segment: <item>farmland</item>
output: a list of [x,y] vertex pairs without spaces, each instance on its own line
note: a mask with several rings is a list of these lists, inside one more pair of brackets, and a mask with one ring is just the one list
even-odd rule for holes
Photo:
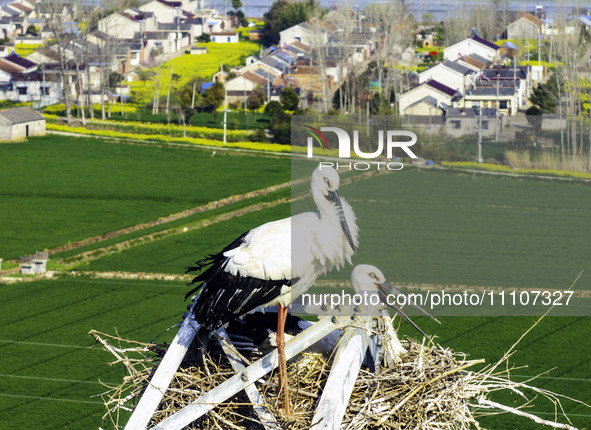
[[[171,82],[171,75],[179,75],[179,80],[174,82],[174,87],[179,88],[189,83],[192,79],[199,78],[208,79],[219,70],[222,65],[236,66],[244,63],[244,59],[250,55],[259,53],[261,47],[253,42],[243,42],[232,44],[220,44],[212,42],[197,45],[206,47],[208,52],[200,55],[182,55],[171,60],[152,70],[157,76],[153,82],[160,81],[160,95],[166,95]],[[133,83],[131,89],[138,102],[148,101],[153,96],[155,83],[138,81]]]
[[23,143],[0,145],[0,157],[3,161],[0,207],[3,218],[0,228],[0,257],[7,259],[136,224],[233,195],[289,180],[288,159],[256,157],[219,152],[211,158],[211,151],[134,146],[105,141],[48,136]]
[[[477,176],[415,170],[376,176],[366,181],[360,181],[342,187],[342,193],[356,210],[361,231],[359,252],[354,258],[354,264],[370,261],[396,277],[397,282],[423,284],[529,288],[567,288],[582,270],[586,270],[577,283],[578,288],[591,289],[591,269],[587,253],[591,232],[586,226],[591,212],[591,200],[586,197],[590,185],[575,183],[560,183],[548,181],[510,179],[488,176]],[[185,237],[168,237],[159,242],[134,248],[91,263],[89,269],[151,272],[182,273],[186,256],[199,251],[204,254],[217,247],[205,238],[210,235],[197,231]],[[212,228],[219,236],[218,246],[262,221],[289,215],[289,206],[285,205],[246,219],[245,223],[236,219]],[[310,198],[294,203],[294,212],[310,209],[312,205]],[[331,273],[330,278],[347,279],[347,272]]]
[[[406,168],[401,172],[377,175],[342,186],[341,193],[357,211],[361,233],[359,253],[352,262],[377,264],[392,281],[408,284],[533,288],[567,288],[583,269],[576,289],[590,289],[588,249],[591,233],[587,226],[591,208],[588,182],[543,180]],[[87,139],[47,137],[20,144],[0,145],[0,157],[6,161],[2,172],[0,243],[2,257],[29,252],[133,225],[229,196],[289,181],[289,161],[281,158],[224,153],[174,147],[139,146]],[[0,415],[4,428],[60,428],[110,428],[100,418],[105,410],[96,395],[105,389],[96,382],[119,383],[123,369],[106,365],[112,358],[99,347],[88,349],[93,343],[87,332],[94,329],[147,342],[177,322],[185,308],[183,282],[113,280],[66,276],[14,285],[0,284],[0,351],[2,355]],[[242,232],[265,221],[289,216],[292,206],[281,201],[290,195],[288,188],[230,204],[55,256],[59,258],[170,229],[170,233],[119,252],[108,252],[79,265],[78,270],[147,272],[179,274],[195,259],[212,252]],[[591,402],[589,344],[580,340],[591,337],[591,324],[584,317],[547,317],[522,342],[509,363],[529,366],[515,371],[515,380],[557,368],[533,384]],[[422,317],[416,321],[442,345],[494,363],[537,320],[530,317],[441,317],[442,326]],[[523,419],[502,416],[483,418],[483,426],[493,429],[537,429]],[[591,411],[567,401],[565,406],[576,426],[589,428]],[[552,420],[553,405],[536,400],[533,410]],[[214,217],[255,206],[259,208],[211,223]],[[311,196],[293,204],[295,212],[312,208]],[[327,275],[325,279],[340,280],[348,278],[347,270]],[[402,325],[401,334],[416,336],[408,326]],[[175,331],[169,331],[158,340],[170,340]],[[500,399],[514,406],[514,398],[504,397]]]
[[[89,348],[94,343],[86,333],[92,329],[110,333],[117,331],[122,336],[147,342],[178,321],[184,308],[183,296],[186,288],[182,282],[130,281],[78,278],[64,278],[22,284],[18,286],[0,285],[0,301],[3,311],[0,317],[0,349],[3,359],[0,402],[0,418],[5,429],[34,428],[70,428],[74,429],[109,428],[101,419],[104,409],[95,395],[106,390],[96,381],[117,384],[123,376],[123,369],[106,365],[113,358],[99,347]],[[584,318],[546,318],[521,344],[510,363],[529,364],[528,368],[515,371],[519,375],[533,375],[554,367],[558,368],[535,384],[587,401],[591,398],[591,382],[587,348],[573,348],[578,340],[591,337],[591,326]],[[416,320],[430,333],[438,333],[441,345],[470,353],[470,358],[486,357],[488,362],[498,359],[533,322],[533,318],[443,318],[441,327],[422,319]],[[502,416],[487,419],[488,429],[514,428],[537,429],[524,420]],[[583,427],[589,422],[589,410],[566,401],[566,410],[574,414],[573,423]],[[536,401],[536,411],[553,411],[552,406],[544,405],[541,410]],[[157,339],[169,341],[173,332],[168,332]],[[403,325],[401,331],[406,334],[416,335]],[[486,336],[488,342],[481,342],[482,336]]]

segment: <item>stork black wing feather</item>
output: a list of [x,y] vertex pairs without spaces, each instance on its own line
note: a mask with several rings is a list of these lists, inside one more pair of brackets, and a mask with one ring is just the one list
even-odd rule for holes
[[248,276],[234,275],[224,270],[229,259],[224,256],[225,252],[236,248],[242,244],[248,231],[239,237],[219,252],[196,262],[194,266],[188,267],[186,273],[197,271],[202,271],[192,281],[189,285],[198,284],[186,294],[185,299],[201,289],[195,308],[195,315],[196,321],[210,329],[215,329],[229,321],[273,300],[279,296],[283,286],[290,286],[293,281],[288,279],[273,280],[261,279]]
[[279,296],[283,287],[291,284],[291,280],[263,280],[256,278],[231,274],[222,270],[216,270],[212,277],[202,283],[202,290],[198,298],[195,308],[195,319],[201,324],[211,329],[215,329],[229,321],[247,313],[258,307],[266,304]]

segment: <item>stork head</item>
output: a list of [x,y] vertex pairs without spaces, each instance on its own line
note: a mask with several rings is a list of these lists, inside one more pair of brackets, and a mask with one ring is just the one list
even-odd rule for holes
[[353,251],[356,252],[356,245],[350,230],[338,190],[340,180],[337,171],[333,168],[329,166],[324,166],[320,165],[313,171],[311,182],[311,188],[314,199],[321,213],[326,213],[326,210],[330,210],[337,215],[341,225],[342,231]]
[[[383,274],[377,267],[369,265],[363,264],[356,266],[352,272],[351,277],[352,287],[356,293],[365,292],[369,294],[375,293],[379,295],[382,304],[386,305],[393,309],[414,328],[426,337],[426,335],[397,305],[396,296],[403,294],[397,287],[388,282]],[[416,304],[409,300],[407,303],[414,307],[437,322],[440,322],[425,310]]]
[[318,166],[314,171],[312,175],[311,183],[312,191],[320,192],[327,200],[330,193],[338,192],[339,185],[340,181],[339,175],[335,169],[329,166]]

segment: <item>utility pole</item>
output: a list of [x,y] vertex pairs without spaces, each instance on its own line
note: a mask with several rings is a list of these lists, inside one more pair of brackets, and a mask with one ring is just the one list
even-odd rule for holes
[[227,136],[226,137],[227,125],[227,90],[225,87],[224,107],[224,111],[223,130],[223,145],[226,146]]
[[[223,130],[223,145],[226,146],[227,138],[226,131],[227,133],[227,88],[225,84],[224,86],[224,109]],[[221,76],[223,76],[223,66],[222,64],[220,69],[222,73],[221,72]]]
[[481,135],[482,111],[482,102],[480,102],[479,105],[479,110],[478,131],[478,150],[477,161],[479,164],[483,162],[482,155]]
[[191,109],[194,109],[195,94],[196,86],[196,82],[194,82],[193,85],[192,98],[191,105]]

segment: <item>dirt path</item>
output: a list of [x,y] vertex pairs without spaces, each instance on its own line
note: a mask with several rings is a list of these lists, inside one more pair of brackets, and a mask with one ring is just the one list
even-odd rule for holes
[[180,212],[163,217],[150,221],[85,239],[47,250],[50,255],[78,248],[105,240],[173,221],[188,217],[195,214],[204,212],[225,206],[254,197],[261,196],[292,186],[294,184],[304,182],[303,181],[287,182],[239,195],[235,195],[228,197]]
[[96,249],[81,253],[75,256],[66,258],[62,261],[67,264],[86,262],[100,258],[110,253],[134,247],[142,244],[161,239],[172,234],[178,234],[205,227],[253,212],[290,202],[291,198],[284,198],[269,202],[264,202],[221,214],[217,216],[200,221],[192,225],[181,228],[172,228],[114,244],[110,246]]

